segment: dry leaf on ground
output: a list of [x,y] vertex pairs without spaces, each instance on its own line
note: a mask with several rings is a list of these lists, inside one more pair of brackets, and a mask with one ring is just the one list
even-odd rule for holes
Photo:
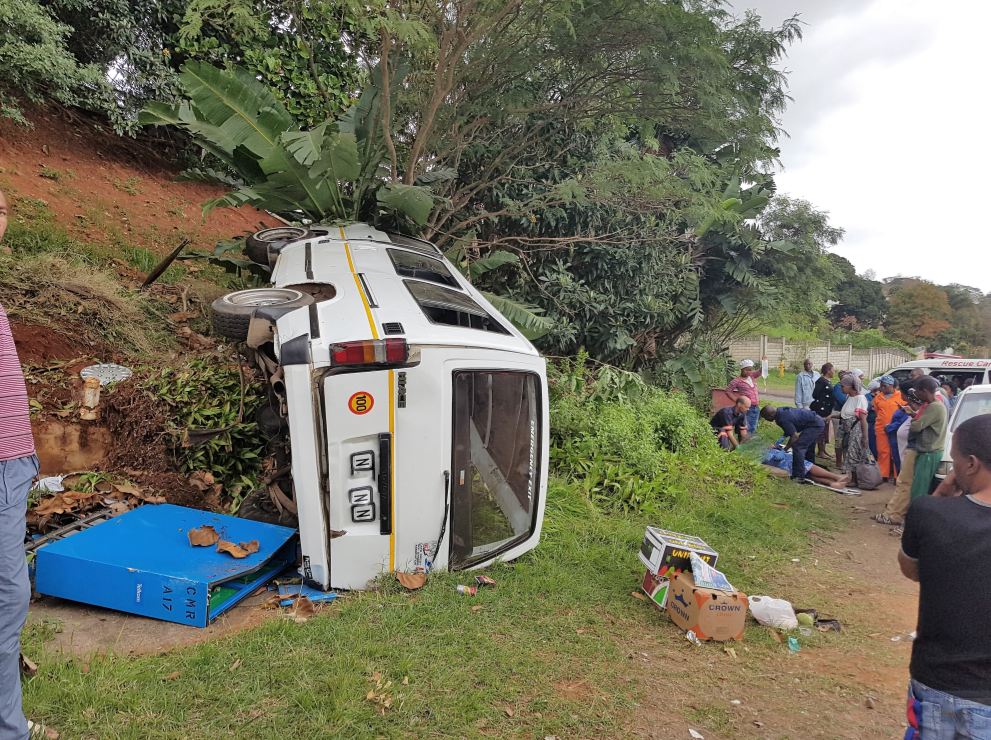
[[181,672],[176,671],[169,674],[162,679],[165,681],[173,681],[178,680],[181,676]]
[[409,590],[417,590],[425,585],[427,577],[425,573],[416,573],[396,572],[396,580],[405,588]]
[[508,705],[504,707],[504,713],[505,713],[507,717],[511,718],[515,716],[515,711],[512,707]]
[[204,525],[197,528],[190,529],[187,534],[191,546],[198,547],[208,547],[217,543],[220,538],[219,533],[210,525]]
[[182,311],[169,314],[166,317],[175,322],[183,322],[198,317],[200,313],[193,311]]
[[257,539],[252,541],[239,543],[239,546],[249,554],[252,554],[258,552],[260,545]]
[[307,596],[297,596],[291,607],[290,615],[295,622],[300,623],[305,623],[316,613],[316,609],[312,601]]
[[219,540],[217,543],[217,552],[225,552],[237,559],[241,559],[247,557],[249,553],[239,545],[225,540]]
[[232,672],[236,671],[240,667],[242,663],[242,659],[238,658],[233,663],[229,668],[229,671]]

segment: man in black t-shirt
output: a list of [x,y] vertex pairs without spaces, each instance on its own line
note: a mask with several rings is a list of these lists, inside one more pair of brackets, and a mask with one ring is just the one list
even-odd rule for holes
[[991,630],[986,622],[991,611],[991,415],[980,415],[963,422],[954,433],[951,449],[954,483],[941,488],[948,496],[923,496],[913,500],[905,521],[899,563],[905,576],[920,583],[918,628],[912,651],[908,715],[911,730],[906,737],[924,740],[962,737],[991,739]]
[[747,413],[751,406],[750,400],[744,396],[740,396],[734,405],[722,408],[710,419],[710,423],[716,435],[720,446],[724,449],[729,451],[734,449],[748,437],[747,426]]

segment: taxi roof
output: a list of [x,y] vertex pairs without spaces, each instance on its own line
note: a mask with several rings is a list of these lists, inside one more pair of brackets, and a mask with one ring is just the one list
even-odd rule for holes
[[[336,296],[316,303],[316,317],[320,325],[319,335],[323,342],[333,342],[384,338],[386,334],[401,336],[411,344],[429,344],[496,349],[538,356],[532,344],[447,260],[436,246],[415,238],[389,234],[364,224],[353,224],[345,227],[333,226],[312,227],[320,236],[291,243],[281,250],[270,280],[278,286],[318,283],[334,285]],[[476,306],[475,316],[488,315],[504,332],[440,323],[431,319],[415,298],[423,285],[444,291],[453,299],[452,305]],[[446,285],[414,275],[400,275],[390,252],[421,256],[442,262],[449,276]]]

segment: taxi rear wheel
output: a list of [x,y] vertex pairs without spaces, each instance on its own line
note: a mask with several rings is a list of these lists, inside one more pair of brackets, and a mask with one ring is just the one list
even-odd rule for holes
[[296,289],[271,287],[249,289],[230,293],[215,300],[211,306],[212,323],[214,334],[233,341],[245,341],[251,319],[257,309],[271,307],[285,310],[305,306],[314,302],[313,297]]

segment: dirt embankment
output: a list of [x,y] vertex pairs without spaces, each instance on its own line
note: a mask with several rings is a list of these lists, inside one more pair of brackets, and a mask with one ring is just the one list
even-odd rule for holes
[[189,238],[194,247],[209,248],[219,240],[248,233],[278,222],[254,208],[216,209],[204,219],[201,215],[202,203],[223,193],[222,187],[179,179],[175,166],[158,153],[162,145],[120,137],[91,119],[56,109],[38,109],[29,115],[35,127],[28,129],[0,117],[0,188],[7,191],[16,212],[18,198],[42,199],[71,235],[85,241],[112,242],[124,239],[129,244],[161,252],[175,246],[183,238]]

